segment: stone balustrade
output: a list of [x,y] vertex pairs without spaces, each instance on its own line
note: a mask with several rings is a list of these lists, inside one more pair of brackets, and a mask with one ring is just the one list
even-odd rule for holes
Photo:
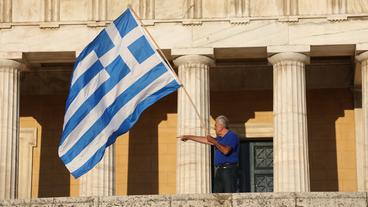
[[285,207],[337,207],[335,206],[344,207],[366,207],[367,203],[367,193],[358,193],[317,192],[313,193],[248,193],[226,194],[198,194],[176,195],[171,196],[157,195],[128,196],[110,197],[89,197],[67,198],[44,198],[29,200],[0,200],[0,206],[17,206],[21,207],[26,206],[37,206],[41,207],[46,206],[57,206],[61,207],[66,206],[97,206],[101,207],[112,206],[139,206],[154,207],[169,206],[174,207],[193,206],[197,207],[202,206],[209,206],[214,207],[218,206],[233,207],[257,207],[255,206],[266,207],[280,206]]

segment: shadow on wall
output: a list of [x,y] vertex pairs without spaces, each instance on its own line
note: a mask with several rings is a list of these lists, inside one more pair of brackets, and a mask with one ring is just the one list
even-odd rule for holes
[[[308,90],[307,93],[308,128],[308,134],[310,174],[311,191],[339,191],[338,168],[337,163],[336,134],[336,120],[340,117],[344,117],[344,110],[353,109],[353,95],[349,89],[321,89],[317,90]],[[348,129],[353,131],[354,133],[354,129]]]
[[161,121],[167,120],[167,113],[177,113],[177,93],[172,94],[163,98],[143,112],[137,123],[135,125],[129,132],[129,145],[127,194],[130,195],[159,194],[159,165],[158,161],[159,157],[158,145],[159,139],[158,128]]
[[244,124],[250,119],[255,118],[255,112],[272,112],[272,99],[273,95],[272,90],[261,90],[257,91],[241,91],[211,92],[211,116],[214,120],[218,115],[225,115],[229,120],[231,125],[235,124],[239,127],[244,127],[235,130],[239,131],[239,136],[245,136],[244,133],[245,133]]
[[38,197],[66,197],[70,196],[70,175],[61,160],[59,159],[57,150],[59,143],[62,130],[63,121],[66,96],[52,96],[54,95],[42,96],[33,95],[31,96],[20,96],[20,116],[33,116],[42,127],[41,142],[41,152]]

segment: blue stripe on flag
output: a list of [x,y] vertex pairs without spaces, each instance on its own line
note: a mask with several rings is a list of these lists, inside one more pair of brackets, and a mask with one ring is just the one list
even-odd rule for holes
[[128,48],[133,55],[139,63],[141,63],[143,62],[153,54],[154,54],[154,50],[150,47],[150,45],[144,35],[143,37],[138,38],[135,42],[131,44]]
[[[91,47],[87,48],[89,49],[93,49],[96,53],[98,57],[100,57],[104,55],[107,52],[114,47],[114,44],[107,33],[105,29],[103,30],[102,30],[100,34],[99,34],[95,40],[93,40]],[[95,42],[99,42],[99,44],[92,44]]]
[[130,10],[128,8],[122,15],[115,20],[113,22],[118,30],[121,36],[122,37],[123,37],[133,29],[138,26],[136,20],[134,19],[132,14]]
[[109,138],[107,143],[102,147],[83,165],[78,169],[71,174],[76,178],[80,177],[82,175],[87,172],[95,166],[102,158],[107,147],[115,142],[118,136],[122,134],[127,132],[136,122],[144,110],[156,102],[163,97],[177,90],[181,86],[174,80],[164,87],[151,95],[137,105],[136,109],[121,125],[118,130],[113,133]]
[[71,104],[74,99],[78,94],[83,87],[88,84],[93,77],[103,69],[103,67],[100,61],[96,61],[85,73],[78,78],[70,89],[68,98],[66,104],[66,109],[68,109],[70,104]]
[[90,52],[95,51],[95,52],[99,58],[115,46],[114,45],[112,41],[109,37],[105,29],[104,28],[99,34],[91,43],[89,43],[87,47],[83,49],[83,50],[80,54],[76,60],[74,67],[74,69],[77,65],[76,64],[78,63],[90,53]]
[[73,178],[78,178],[82,175],[89,171],[90,170],[102,159],[105,152],[106,146],[102,146],[84,165],[76,170],[76,171],[70,173],[75,177]]
[[110,74],[114,69],[114,75],[110,75],[109,81],[107,81],[98,88],[77,110],[71,117],[65,126],[61,140],[60,145],[64,142],[65,139],[85,116],[91,111],[99,100],[107,93],[123,78],[127,75],[130,71],[129,67],[124,63],[120,57],[119,57],[112,62],[106,69]]
[[127,66],[121,57],[122,56],[118,56],[113,62],[106,67],[106,71],[110,74],[111,79],[115,79],[120,80],[127,75],[130,71],[129,67]]
[[155,67],[135,82],[121,94],[119,95],[111,106],[107,107],[101,117],[88,129],[68,152],[64,154],[61,158],[66,164],[73,160],[101,131],[109,124],[111,120],[118,111],[133,98],[146,87],[163,74],[167,71],[166,67],[161,63]]

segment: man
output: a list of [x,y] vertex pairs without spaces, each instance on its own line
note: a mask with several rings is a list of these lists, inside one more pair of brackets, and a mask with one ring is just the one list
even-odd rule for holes
[[192,140],[193,141],[205,144],[213,145],[215,148],[214,158],[215,170],[214,186],[213,193],[232,193],[236,192],[237,171],[238,161],[239,143],[239,139],[237,135],[228,128],[229,120],[225,116],[221,115],[216,118],[215,129],[217,137],[215,138],[209,135],[205,136],[184,135],[179,137],[182,141]]

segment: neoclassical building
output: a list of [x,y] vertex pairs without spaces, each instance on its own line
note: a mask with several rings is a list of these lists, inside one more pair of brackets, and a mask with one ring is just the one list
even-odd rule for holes
[[[179,142],[175,136],[186,134],[204,135],[213,132],[212,128],[214,117],[223,114],[231,120],[231,129],[241,137],[241,145],[239,176],[239,192],[261,192],[265,191],[286,192],[332,191],[351,192],[368,191],[368,1],[364,0],[83,0],[0,0],[0,199],[100,195],[166,194],[211,193],[213,168],[211,147],[189,142]],[[164,98],[144,112],[134,128],[119,138],[98,166],[86,175],[77,180],[70,175],[58,157],[57,149],[62,129],[65,103],[69,87],[69,81],[75,59],[82,50],[98,33],[124,10],[130,5],[142,19],[145,26],[171,63],[194,103],[202,119],[197,118],[194,108],[182,89]]]

